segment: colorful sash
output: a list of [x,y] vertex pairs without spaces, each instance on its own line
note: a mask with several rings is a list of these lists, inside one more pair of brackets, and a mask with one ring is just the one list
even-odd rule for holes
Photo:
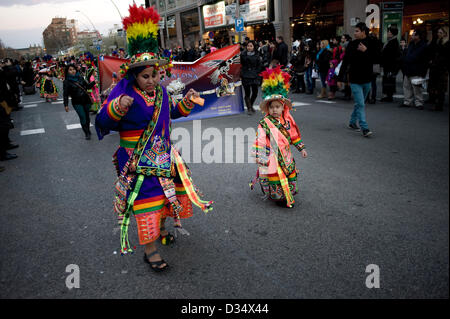
[[191,202],[201,209],[203,212],[207,213],[213,210],[212,204],[215,202],[211,201],[204,201],[200,199],[199,192],[196,188],[192,181],[190,172],[177,150],[172,146],[172,153],[175,159],[176,166],[181,180],[188,196]]
[[[274,154],[275,163],[269,166],[269,171],[271,166],[276,165],[276,171],[280,180],[281,186],[285,195],[288,207],[292,207],[292,204],[295,203],[294,198],[289,188],[289,183],[285,173],[286,173],[286,169],[284,169],[291,159],[292,155],[287,154],[290,142],[288,138],[283,134],[281,134],[280,130],[266,117],[264,120],[269,128],[270,130],[270,134],[276,144],[277,150]],[[283,159],[285,165],[281,166],[279,162],[278,154],[280,154]]]

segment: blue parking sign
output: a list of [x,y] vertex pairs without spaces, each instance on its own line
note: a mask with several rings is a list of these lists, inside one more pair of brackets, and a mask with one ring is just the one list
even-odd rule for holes
[[242,18],[239,18],[235,19],[235,26],[236,32],[243,32],[244,30],[244,19]]

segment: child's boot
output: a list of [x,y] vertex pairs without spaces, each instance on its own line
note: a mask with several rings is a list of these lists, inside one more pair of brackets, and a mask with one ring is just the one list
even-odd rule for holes
[[328,100],[334,100],[335,98],[335,93],[330,91],[329,93],[328,91]]

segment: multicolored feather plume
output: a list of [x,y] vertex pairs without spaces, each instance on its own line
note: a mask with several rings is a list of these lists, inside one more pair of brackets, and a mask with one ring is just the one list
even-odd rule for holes
[[270,96],[276,95],[280,95],[284,97],[284,98],[288,98],[288,94],[290,86],[290,75],[287,73],[282,71],[280,65],[275,68],[271,69],[268,68],[260,74],[263,78],[262,83],[262,91],[263,99]]
[[159,29],[158,23],[160,19],[160,16],[156,10],[152,7],[147,8],[139,7],[135,4],[129,6],[129,16],[123,19],[123,26],[127,33],[128,49],[129,55],[133,56],[140,53],[149,52],[158,53],[158,42],[157,37]]

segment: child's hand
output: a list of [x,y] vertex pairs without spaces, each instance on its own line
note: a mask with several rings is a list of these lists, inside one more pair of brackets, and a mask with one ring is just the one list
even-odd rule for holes
[[307,152],[304,148],[301,152],[302,157],[305,158],[308,156]]

